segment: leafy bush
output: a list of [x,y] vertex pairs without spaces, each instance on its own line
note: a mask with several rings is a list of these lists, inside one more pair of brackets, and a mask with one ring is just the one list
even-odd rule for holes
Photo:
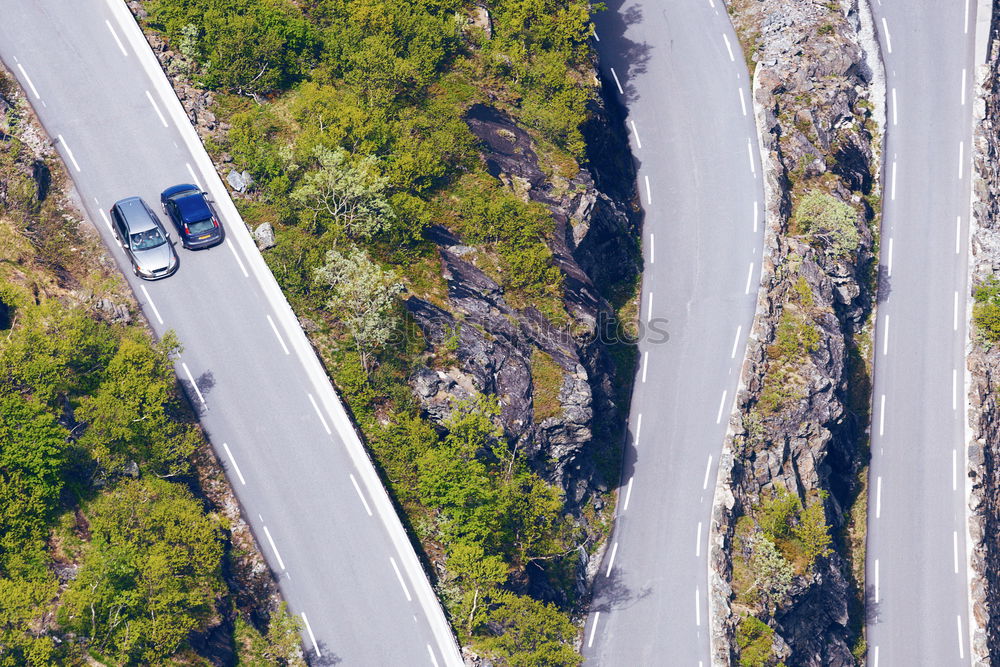
[[242,94],[265,94],[288,88],[303,77],[317,57],[320,42],[315,30],[294,5],[286,0],[152,0],[147,4],[150,23],[166,32],[168,36],[187,46],[187,50],[202,62],[204,70],[203,81],[206,86]]
[[490,626],[497,635],[480,640],[479,645],[500,667],[570,667],[582,664],[583,658],[573,650],[571,644],[577,635],[576,627],[553,605],[537,601],[529,597],[505,592],[494,597],[495,608],[490,614]]
[[990,275],[984,282],[974,289],[973,320],[977,330],[989,343],[995,343],[1000,340],[1000,282],[995,275]]
[[770,667],[774,664],[773,655],[773,644],[774,630],[758,618],[748,615],[740,619],[736,629],[736,640],[739,651],[739,667]]
[[318,284],[330,288],[332,293],[328,306],[349,331],[361,356],[363,367],[370,369],[371,355],[386,344],[400,323],[396,314],[397,296],[404,289],[393,272],[384,270],[370,260],[364,251],[355,249],[344,252],[335,249],[327,252],[325,264],[315,270],[315,279]]
[[793,525],[796,521],[802,508],[801,503],[797,495],[791,493],[783,488],[777,487],[769,498],[764,499],[756,515],[762,531],[770,540],[775,541],[788,538],[791,534]]
[[70,584],[60,615],[62,624],[90,637],[94,644],[123,662],[157,663],[175,652],[190,632],[202,626],[214,612],[214,599],[222,587],[221,575],[222,547],[218,526],[204,514],[199,504],[183,486],[155,478],[125,482],[95,501],[88,511],[92,539],[77,578]]
[[822,244],[833,254],[840,257],[847,257],[857,250],[860,242],[860,235],[858,231],[858,212],[849,205],[829,194],[817,191],[813,191],[804,195],[796,202],[792,217],[793,224],[798,232],[809,235],[812,239]]

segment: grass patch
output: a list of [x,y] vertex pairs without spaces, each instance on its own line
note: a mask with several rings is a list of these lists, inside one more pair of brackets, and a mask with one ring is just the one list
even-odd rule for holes
[[563,383],[564,371],[549,354],[535,347],[532,354],[531,369],[533,390],[533,410],[535,423],[539,423],[551,417],[557,417],[562,414],[562,405],[559,397]]

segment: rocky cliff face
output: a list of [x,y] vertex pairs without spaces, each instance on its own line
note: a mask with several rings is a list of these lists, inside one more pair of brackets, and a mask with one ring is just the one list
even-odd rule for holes
[[[721,465],[711,560],[714,659],[721,665],[738,661],[739,649],[733,639],[742,616],[755,615],[769,627],[768,665],[783,659],[787,665],[850,665],[863,621],[859,610],[861,585],[851,567],[850,510],[858,500],[866,454],[869,394],[866,346],[874,303],[880,148],[880,65],[870,31],[870,16],[856,0],[837,3],[787,0],[731,0],[729,8],[745,51],[755,62],[753,94],[766,177],[767,222],[764,272],[756,319],[743,371],[743,385]],[[761,520],[761,508],[787,490],[803,508],[819,502],[832,539],[828,551],[803,564],[794,544],[772,536],[792,576],[790,583],[762,601],[756,547],[769,533]],[[817,222],[824,214],[839,210],[841,223]],[[788,528],[795,532],[805,519],[792,514]]]
[[[614,313],[601,288],[632,281],[638,276],[637,219],[632,206],[634,174],[620,120],[603,106],[594,107],[595,116],[588,129],[591,163],[570,180],[544,174],[532,137],[496,108],[477,104],[467,112],[467,124],[478,139],[488,172],[523,199],[545,204],[555,222],[555,233],[548,243],[565,278],[564,304],[571,321],[569,326],[556,327],[534,307],[518,308],[509,303],[501,286],[478,267],[479,253],[442,228],[433,229],[431,238],[439,247],[443,274],[448,284],[447,304],[442,307],[412,296],[405,305],[436,350],[451,348],[448,362],[418,369],[411,382],[426,412],[438,422],[446,418],[457,400],[481,393],[500,397],[505,434],[547,480],[564,487],[570,508],[578,506],[596,489],[605,489],[616,480],[603,478],[594,462],[601,450],[616,449],[622,433],[615,397],[616,383],[630,383],[631,378],[616,378],[604,333],[614,325]],[[546,364],[560,376],[557,409],[539,410],[538,365]]]
[[[971,650],[975,665],[990,665],[990,655],[1000,655],[1000,632],[997,627],[997,618],[1000,607],[1000,400],[1000,346],[986,344],[973,327],[967,361],[969,397],[968,489],[969,493],[972,581],[972,611],[976,625]],[[1000,3],[994,3],[989,59],[978,75],[979,85],[975,108],[973,220],[971,232],[970,285],[982,284],[989,276],[1000,274],[1000,70],[1000,42],[996,39],[1000,31]]]

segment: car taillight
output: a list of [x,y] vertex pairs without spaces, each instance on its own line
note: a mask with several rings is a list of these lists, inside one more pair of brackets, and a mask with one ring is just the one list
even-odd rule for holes
[[185,224],[184,227],[185,234],[190,234],[190,232],[189,228],[187,224]]
[[218,228],[219,227],[219,223],[217,219],[214,216],[212,219],[214,227]]

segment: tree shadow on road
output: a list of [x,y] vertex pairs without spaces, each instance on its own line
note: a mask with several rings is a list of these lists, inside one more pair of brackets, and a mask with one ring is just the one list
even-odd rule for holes
[[643,23],[643,10],[637,3],[624,8],[625,0],[612,0],[606,3],[607,9],[594,15],[594,23],[599,41],[595,45],[600,57],[602,74],[611,81],[613,90],[617,90],[619,85],[622,91],[622,102],[627,104],[635,101],[640,97],[632,81],[636,75],[646,72],[652,47],[648,44],[635,42],[626,37],[627,29],[631,26]]
[[304,653],[308,664],[312,667],[326,667],[343,663],[342,659],[328,648],[325,642],[318,642],[320,656],[317,651],[311,648]]
[[216,384],[212,371],[206,371],[196,378],[193,385],[187,378],[179,377],[178,380],[186,395],[192,408],[200,419],[206,412],[206,405],[202,402],[202,398],[208,395],[212,390]]

